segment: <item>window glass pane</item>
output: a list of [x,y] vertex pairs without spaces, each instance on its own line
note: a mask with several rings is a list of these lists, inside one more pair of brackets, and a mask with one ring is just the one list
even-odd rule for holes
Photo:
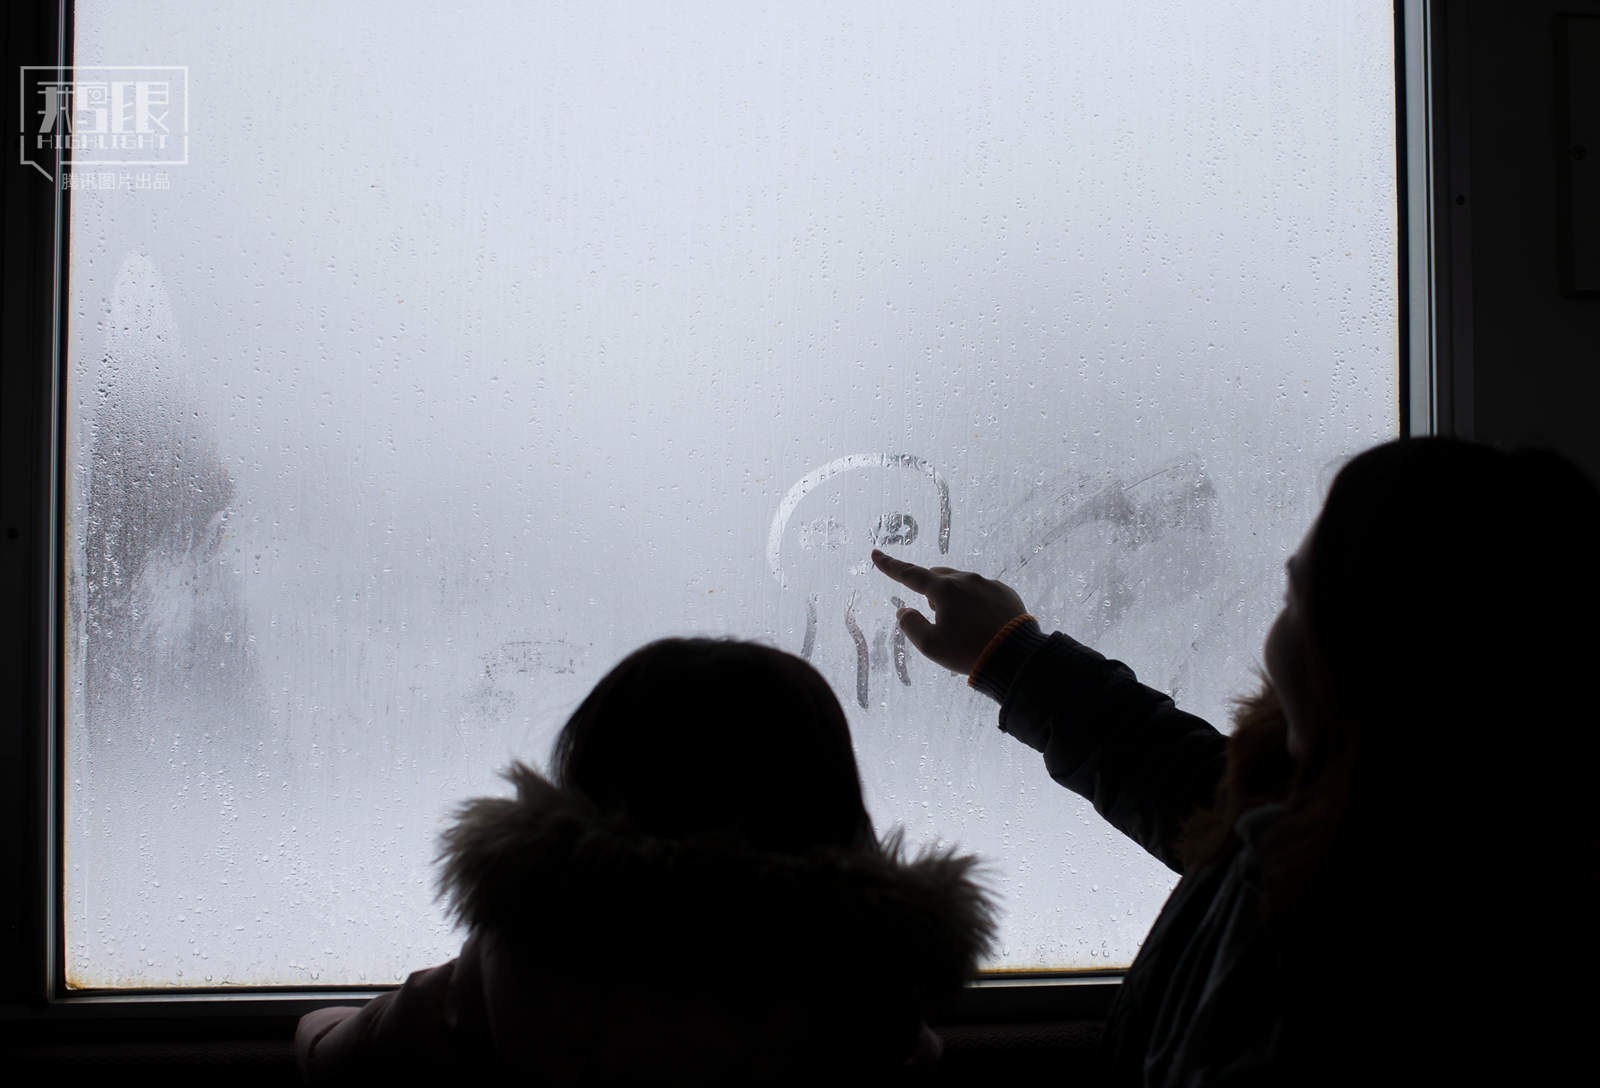
[[188,164],[126,167],[72,193],[69,446],[66,956],[76,986],[389,983],[457,946],[431,891],[434,838],[455,801],[502,788],[493,772],[516,755],[541,762],[564,715],[621,654],[664,633],[736,634],[808,651],[848,708],[874,817],[919,839],[951,840],[990,858],[1007,910],[996,968],[1105,968],[1128,964],[1173,879],[1047,778],[1036,754],[997,732],[995,708],[920,657],[897,658],[890,585],[865,563],[874,539],[917,561],[984,570],[1014,583],[1041,619],[1132,663],[1142,678],[1216,721],[1251,680],[1287,556],[1315,513],[1319,483],[1342,456],[1395,433],[1398,395],[1392,7],[1386,2],[749,4],[283,3],[221,7],[120,1],[77,4],[77,63],[187,66]]

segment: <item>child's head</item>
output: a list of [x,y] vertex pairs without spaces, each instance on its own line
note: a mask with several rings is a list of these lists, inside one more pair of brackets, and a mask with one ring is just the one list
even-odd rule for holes
[[630,654],[599,682],[567,722],[556,741],[551,761],[554,781],[625,819],[642,833],[672,838],[701,834],[729,835],[758,848],[792,853],[823,846],[858,846],[872,841],[872,827],[865,808],[846,719],[836,697],[817,671],[798,657],[762,645],[729,640],[672,638],[651,643]]

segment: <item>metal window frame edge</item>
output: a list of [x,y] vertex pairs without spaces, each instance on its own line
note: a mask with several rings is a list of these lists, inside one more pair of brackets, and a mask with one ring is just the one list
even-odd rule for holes
[[1401,211],[1401,434],[1411,436],[1436,434],[1472,438],[1474,414],[1471,239],[1470,110],[1468,71],[1470,44],[1467,4],[1448,0],[1397,0],[1395,5]]
[[[4,289],[0,296],[0,335],[5,361],[0,407],[0,521],[5,525],[3,589],[7,603],[0,631],[5,647],[0,673],[13,696],[13,724],[0,741],[0,761],[14,778],[5,791],[5,857],[20,893],[5,897],[0,916],[11,939],[0,965],[0,1027],[29,1020],[48,1006],[60,954],[56,891],[59,801],[55,743],[59,706],[57,680],[59,485],[56,469],[61,462],[59,331],[64,316],[65,262],[58,260],[57,246],[66,214],[66,195],[56,181],[62,164],[57,152],[54,178],[45,178],[17,161],[6,163],[0,201],[3,230]],[[21,117],[21,68],[49,57],[60,68],[70,6],[53,0],[9,4],[0,27],[6,59],[4,113]]]

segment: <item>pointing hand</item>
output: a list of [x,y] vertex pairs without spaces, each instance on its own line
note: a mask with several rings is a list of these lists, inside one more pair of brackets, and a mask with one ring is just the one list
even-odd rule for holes
[[876,567],[893,580],[924,596],[936,618],[931,621],[914,608],[901,608],[896,615],[909,641],[931,661],[967,676],[986,647],[1003,626],[1027,610],[1018,594],[1005,584],[974,573],[943,567],[925,568],[874,550],[870,555]]

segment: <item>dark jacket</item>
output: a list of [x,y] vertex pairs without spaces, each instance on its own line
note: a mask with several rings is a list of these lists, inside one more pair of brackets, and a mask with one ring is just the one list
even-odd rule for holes
[[[1592,963],[1592,919],[1566,889],[1573,881],[1547,879],[1583,859],[1545,849],[1593,823],[1586,806],[1563,803],[1559,820],[1526,801],[1499,808],[1523,773],[1493,775],[1494,758],[1484,751],[1480,815],[1450,810],[1460,784],[1417,783],[1415,808],[1392,810],[1357,842],[1342,835],[1292,911],[1265,912],[1260,887],[1268,839],[1284,808],[1268,803],[1246,810],[1234,826],[1235,847],[1181,877],[1141,947],[1110,1010],[1102,1048],[1110,1084],[1159,1086],[1462,1083],[1539,1083],[1586,1046],[1585,1000],[1563,996],[1562,956]],[[1138,683],[1130,669],[1059,633],[1045,636],[1030,622],[995,649],[972,684],[1001,701],[1000,727],[1041,752],[1051,777],[1093,802],[1103,816],[1174,870],[1182,871],[1175,844],[1190,816],[1213,799],[1226,767],[1227,739],[1212,726],[1178,709],[1168,697]],[[1429,722],[1442,745],[1472,743]]]
[[[1132,963],[1109,1015],[1103,1045],[1110,1084],[1176,1086],[1336,1083],[1353,1074],[1352,1049],[1372,1043],[1370,1008],[1357,1018],[1347,999],[1349,974],[1329,985],[1325,951],[1337,945],[1345,924],[1338,920],[1315,941],[1306,937],[1318,928],[1300,917],[1290,929],[1264,919],[1260,889],[1262,841],[1281,809],[1267,804],[1246,812],[1235,827],[1238,848],[1180,879]],[[1213,801],[1225,769],[1227,740],[1215,727],[1178,709],[1166,695],[1138,683],[1130,669],[1059,633],[1047,636],[1028,624],[997,650],[974,685],[1001,699],[1000,728],[1042,752],[1050,776],[1091,801],[1106,819],[1175,871],[1183,871],[1176,848],[1180,833],[1197,810]]]
[[402,987],[356,1008],[325,1009],[302,1018],[295,1043],[302,1070],[310,1083],[411,1079],[427,1069],[448,1077],[505,1073],[532,1084],[817,1082],[823,1077],[893,1074],[937,1056],[938,1043],[919,1016],[922,999],[961,986],[993,937],[992,906],[973,878],[973,859],[934,851],[903,861],[898,845],[786,855],[757,852],[734,841],[641,837],[525,767],[517,767],[515,799],[476,800],[447,837],[444,886],[470,935],[457,960],[412,975]]
[[[1138,683],[1131,670],[1060,633],[1044,636],[1035,624],[1026,624],[992,652],[973,685],[1001,701],[1000,727],[1042,753],[1050,777],[1090,800],[1101,815],[1169,867],[1181,871],[1176,851],[1177,838],[1189,816],[1213,799],[1226,763],[1226,738],[1206,722],[1177,709],[1170,698]],[[1242,852],[1235,862],[1178,882],[1122,985],[1108,1021],[1104,1049],[1116,1084],[1204,1084],[1236,1067],[1260,1062],[1253,1052],[1261,1041],[1236,1040],[1220,1055],[1214,1038],[1219,1014],[1230,1020],[1241,982],[1247,987],[1264,951],[1253,935],[1250,857]]]

